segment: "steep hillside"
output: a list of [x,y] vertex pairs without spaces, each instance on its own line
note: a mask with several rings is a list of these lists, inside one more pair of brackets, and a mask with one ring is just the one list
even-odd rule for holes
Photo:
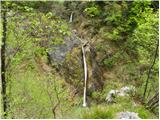
[[159,117],[159,87],[158,74],[159,70],[158,49],[159,45],[158,40],[158,1],[92,1],[88,2],[82,1],[50,1],[28,2],[23,1],[19,2],[14,1],[12,2],[2,1],[2,12],[1,29],[3,26],[3,31],[0,31],[0,39],[2,35],[1,54],[1,62],[2,64],[1,69],[2,81],[1,85],[2,93],[1,97],[2,101],[1,104],[2,112],[1,116],[4,118],[14,118],[18,119],[29,118],[38,118],[42,119],[59,118],[88,118],[92,119],[96,118],[109,119],[117,118],[122,119],[140,119],[150,119]]

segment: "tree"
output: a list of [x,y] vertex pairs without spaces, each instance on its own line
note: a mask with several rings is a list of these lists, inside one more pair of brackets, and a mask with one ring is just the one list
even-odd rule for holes
[[3,28],[2,40],[1,53],[1,77],[2,91],[3,105],[4,118],[6,118],[7,114],[8,105],[7,100],[6,90],[7,86],[6,75],[5,77],[6,71],[5,67],[6,63],[5,65],[6,58],[5,54],[6,48],[6,39],[7,25],[7,20],[6,16],[7,14],[7,10],[5,6],[2,7],[3,12],[2,16],[3,24],[2,22]]

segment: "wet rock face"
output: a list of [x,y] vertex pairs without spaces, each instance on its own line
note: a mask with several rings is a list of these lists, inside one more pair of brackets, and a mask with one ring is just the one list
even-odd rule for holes
[[[66,58],[61,68],[61,74],[62,72],[65,78],[66,82],[74,86],[75,89],[77,89],[78,93],[83,94],[84,82],[84,71],[83,60],[82,55],[81,46],[80,46],[72,49],[72,51],[67,53]],[[88,97],[94,91],[101,90],[103,89],[102,78],[101,80],[102,74],[99,69],[100,69],[96,63],[96,59],[95,61],[91,60],[92,59],[91,54],[91,53],[87,48],[86,50],[86,58],[88,74],[88,78],[87,83],[88,83],[87,88],[87,93]],[[95,59],[94,57],[93,59]]]
[[67,83],[74,87],[77,92],[83,91],[83,80],[84,76],[82,60],[81,46],[81,42],[77,36],[75,31],[74,30],[71,36],[65,36],[62,44],[53,45],[50,47],[50,51],[48,52],[48,56],[49,62],[53,67],[57,69],[61,76],[62,75],[64,78],[66,83]]
[[[77,93],[83,94],[84,73],[83,62],[81,47],[82,47],[80,39],[77,36],[75,31],[73,31],[72,35],[69,37],[64,37],[63,44],[53,45],[52,44],[51,49],[48,53],[48,57],[49,61],[59,72],[64,78],[67,83],[71,85],[76,89]],[[91,50],[86,50],[86,60],[88,68],[88,90],[87,88],[88,92],[87,94],[90,92],[88,91],[92,92],[97,90],[101,90],[103,88],[102,79],[102,73],[99,71],[101,71],[97,63],[96,62],[96,57],[97,56],[90,54],[94,52],[89,51]]]
[[75,88],[77,92],[82,94],[83,89],[84,77],[83,65],[82,61],[81,48],[79,47],[75,47],[77,48],[73,48],[71,52],[69,52],[66,54],[66,58],[64,62],[60,68],[60,73],[62,73],[64,77],[66,82],[71,85]]
[[71,36],[65,36],[62,44],[54,45],[53,44],[50,48],[50,51],[48,52],[49,60],[52,65],[56,65],[61,64],[65,61],[66,55],[67,53],[71,51],[74,47],[76,47],[81,43],[79,39],[74,32]]
[[128,112],[121,112],[117,114],[117,119],[142,119],[137,115],[139,114],[134,112],[130,112],[126,111]]

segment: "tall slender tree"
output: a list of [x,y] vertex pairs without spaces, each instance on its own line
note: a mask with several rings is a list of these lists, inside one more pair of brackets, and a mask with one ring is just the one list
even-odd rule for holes
[[5,57],[6,43],[6,39],[7,25],[7,17],[6,19],[7,10],[5,6],[2,6],[2,22],[3,28],[2,39],[1,54],[1,76],[2,88],[2,92],[3,106],[4,118],[6,118],[7,114],[7,100],[6,89],[7,87],[5,73],[6,73],[5,64]]
[[148,86],[149,80],[151,76],[152,71],[154,64],[155,64],[158,53],[159,43],[159,41],[157,41],[157,44],[154,57],[153,60],[153,61],[150,68],[149,69],[147,80],[146,79],[145,85],[143,97],[143,101],[145,101],[146,94]]

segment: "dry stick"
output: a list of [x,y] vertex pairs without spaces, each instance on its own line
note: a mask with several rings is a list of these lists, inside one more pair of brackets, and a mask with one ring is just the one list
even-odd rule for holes
[[153,108],[156,106],[154,105],[158,106],[156,104],[160,101],[158,99],[152,103],[150,103],[152,104],[148,107],[153,110]]
[[[54,102],[53,101],[51,95],[48,90],[49,89],[46,90],[51,104],[52,106]],[[52,112],[54,116],[54,120],[56,117],[56,115],[54,110],[56,109],[53,110],[52,108]],[[47,86],[47,88],[48,88],[48,87]],[[54,108],[55,108],[55,107],[54,106]]]
[[[57,103],[52,109],[53,114],[54,114],[56,109],[58,106],[59,105],[60,105],[61,100],[59,96],[59,94],[60,94],[66,91],[66,89],[61,90],[63,91],[58,92],[57,89],[56,85],[55,84],[55,79],[54,81],[54,91],[56,91],[56,95],[58,102]],[[63,110],[61,108],[60,106],[61,114],[63,117]],[[60,73],[62,73],[62,71],[60,69]],[[53,71],[52,75],[54,73]]]
[[[153,90],[154,88],[154,93],[155,92],[157,91],[155,87],[154,87],[153,80],[151,80],[151,82],[150,85],[151,83]],[[151,86],[150,89],[148,91],[147,100],[149,98],[151,91]]]
[[57,104],[52,108],[52,112],[54,116],[54,119],[56,119],[56,111],[55,113],[57,106],[58,108],[59,103],[55,103]]
[[159,106],[159,100],[157,103],[156,102],[154,106],[151,107],[153,108],[149,109],[152,111],[157,107]]
[[[55,120],[56,118],[56,109],[60,103],[59,99],[58,102],[53,106],[52,110],[53,116]],[[50,93],[47,88],[47,93],[50,100],[50,103],[53,105],[54,101],[53,101]],[[54,90],[56,93],[56,98],[57,96],[57,90],[55,90],[56,89],[54,84],[54,89]],[[49,87],[50,86],[46,87],[49,88]],[[54,83],[55,85],[55,82]]]
[[157,92],[148,102],[147,104],[149,105],[153,100],[154,102],[154,98],[155,100],[158,96],[159,92]]
[[143,102],[145,99],[146,93],[148,85],[149,79],[150,79],[150,75],[152,71],[152,69],[156,61],[156,59],[158,52],[159,41],[157,41],[157,44],[154,58],[153,62],[149,70],[148,76],[146,82],[143,96]]
[[[54,104],[54,100],[53,102],[51,94],[48,89],[50,84],[49,82],[50,78],[48,79],[47,80],[47,90],[46,91],[48,95],[50,102],[51,106],[52,105]],[[53,106],[52,111],[54,119],[56,119],[56,112],[55,111],[59,103],[55,103],[57,104]],[[50,77],[51,73],[49,72],[47,75]],[[54,84],[55,84],[55,83],[54,82]],[[54,86],[55,88],[55,85]]]
[[84,48],[86,44],[85,43],[82,47],[83,60],[84,64],[84,72],[85,76],[84,89],[83,102],[83,107],[86,107],[87,105],[87,100],[86,96],[87,88],[87,66],[85,54],[85,49]]
[[147,95],[146,99],[148,99],[150,95],[152,88],[154,91],[155,92],[158,90],[155,88],[154,81],[155,83],[154,79],[151,79],[150,82],[151,86],[148,91],[148,95]]
[[[57,88],[55,84],[55,79],[53,79],[54,85],[54,91],[56,95],[56,98],[58,102],[53,106],[52,111],[54,119],[56,119],[56,110],[57,108],[60,104],[60,97],[59,99]],[[51,95],[47,89],[47,93],[48,93],[51,104],[53,104],[54,103],[51,97]],[[50,75],[51,75],[51,73],[47,74]],[[62,111],[61,112],[62,114]]]
[[[53,108],[52,111],[54,111],[53,114],[55,112],[57,107],[61,104],[61,99],[60,101],[59,94],[61,93],[58,93],[55,79],[53,80],[54,84],[54,90],[56,94],[56,98],[58,102],[57,103]],[[61,108],[60,110],[61,110],[62,117],[63,116],[63,112]],[[62,92],[63,92],[63,91],[62,90]]]

